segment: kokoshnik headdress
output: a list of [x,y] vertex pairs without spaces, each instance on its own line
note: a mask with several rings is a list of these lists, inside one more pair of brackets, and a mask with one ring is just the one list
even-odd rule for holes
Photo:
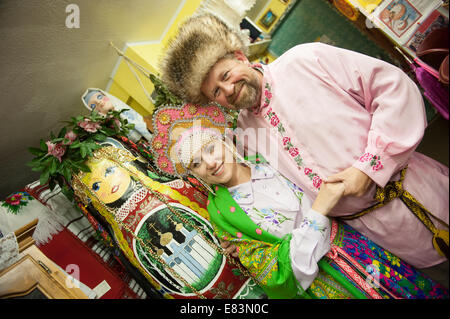
[[214,103],[203,106],[187,103],[181,106],[168,106],[159,108],[153,115],[153,122],[154,134],[151,143],[155,156],[154,161],[155,165],[162,173],[172,177],[185,177],[190,174],[188,167],[189,167],[195,153],[208,143],[217,139],[222,140],[229,124],[225,110],[219,105]]

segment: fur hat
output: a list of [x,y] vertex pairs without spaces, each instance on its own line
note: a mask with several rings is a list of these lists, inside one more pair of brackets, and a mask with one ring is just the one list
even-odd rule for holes
[[180,26],[177,34],[169,43],[164,57],[160,64],[161,78],[171,92],[188,102],[195,103],[204,103],[208,102],[207,98],[201,93],[200,88],[205,78],[214,64],[226,55],[239,50],[247,54],[247,48],[245,40],[243,36],[240,32],[232,29],[222,20],[212,14],[201,14],[203,15],[192,16]]

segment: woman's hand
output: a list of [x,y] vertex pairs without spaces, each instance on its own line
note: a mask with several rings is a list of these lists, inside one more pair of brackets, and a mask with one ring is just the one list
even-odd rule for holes
[[331,211],[338,202],[343,195],[344,195],[345,189],[344,183],[340,182],[336,182],[334,183],[322,183],[318,195],[315,200],[312,206],[312,209],[321,214],[326,215]]

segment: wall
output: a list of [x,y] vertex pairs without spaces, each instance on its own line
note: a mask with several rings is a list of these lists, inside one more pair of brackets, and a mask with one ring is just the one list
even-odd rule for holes
[[[39,174],[30,170],[25,164],[33,158],[26,148],[39,145],[39,140],[48,138],[50,130],[57,131],[64,125],[60,122],[72,116],[88,113],[81,103],[80,97],[87,87],[105,88],[118,57],[108,42],[113,41],[117,47],[122,48],[126,42],[159,41],[179,8],[185,2],[181,0],[132,0],[128,1],[116,0],[1,0],[0,5],[0,88],[0,120],[0,151],[0,200],[38,178]],[[80,28],[70,29],[66,27],[66,6],[72,4],[77,4],[80,10]]]

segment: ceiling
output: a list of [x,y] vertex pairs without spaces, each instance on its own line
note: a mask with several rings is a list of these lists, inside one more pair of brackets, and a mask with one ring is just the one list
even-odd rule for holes
[[[186,0],[94,0],[38,0],[0,0],[0,39],[1,43],[0,56],[0,148],[1,152],[0,163],[0,200],[39,178],[39,173],[34,172],[25,164],[33,158],[26,148],[33,146],[38,147],[40,139],[48,139],[50,130],[57,133],[63,125],[62,121],[81,114],[87,114],[87,110],[82,106],[80,98],[87,87],[96,87],[105,89],[113,69],[119,58],[109,44],[111,40],[119,48],[123,48],[127,42],[153,41],[162,39],[172,20]],[[76,22],[72,18],[76,11],[66,9],[69,4],[76,4],[79,9],[79,28],[68,28],[65,21]]]

